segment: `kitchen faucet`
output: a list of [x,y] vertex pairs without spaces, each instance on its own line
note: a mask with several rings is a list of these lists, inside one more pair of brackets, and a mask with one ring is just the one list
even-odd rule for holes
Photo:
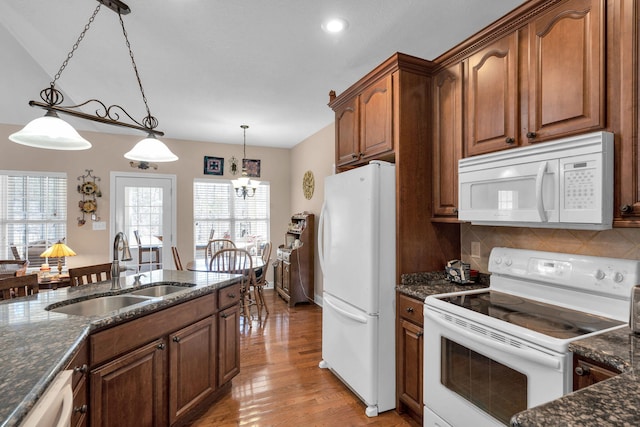
[[126,269],[121,269],[118,259],[118,253],[120,244],[122,244],[122,254],[121,261],[131,261],[132,257],[130,251],[127,236],[122,232],[118,232],[114,238],[113,249],[113,258],[111,270],[112,282],[111,290],[120,289],[120,273]]

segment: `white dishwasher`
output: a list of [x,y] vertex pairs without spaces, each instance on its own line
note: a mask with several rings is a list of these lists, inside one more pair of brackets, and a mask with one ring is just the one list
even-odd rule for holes
[[22,422],[20,427],[70,427],[71,419],[73,404],[72,377],[73,370],[66,370],[59,373]]

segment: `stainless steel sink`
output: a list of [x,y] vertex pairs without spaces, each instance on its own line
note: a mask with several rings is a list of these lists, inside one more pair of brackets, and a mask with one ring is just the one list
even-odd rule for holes
[[142,296],[128,295],[114,295],[95,298],[53,308],[50,311],[67,314],[83,316],[91,316],[100,315],[146,301],[151,301],[151,299]]
[[137,290],[129,293],[129,295],[134,295],[154,297],[159,297],[164,296],[187,289],[189,288],[184,286],[170,285],[157,285],[155,286],[149,287]]

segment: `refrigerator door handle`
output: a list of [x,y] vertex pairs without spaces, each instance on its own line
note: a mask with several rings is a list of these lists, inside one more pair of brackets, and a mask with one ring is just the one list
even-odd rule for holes
[[318,256],[321,270],[324,274],[325,270],[324,263],[324,225],[326,209],[326,200],[322,206],[318,226],[318,235],[317,239],[318,243]]
[[355,314],[351,312],[345,310],[339,307],[331,302],[331,297],[324,295],[323,302],[325,303],[338,313],[345,317],[360,323],[365,324],[369,321],[366,316]]

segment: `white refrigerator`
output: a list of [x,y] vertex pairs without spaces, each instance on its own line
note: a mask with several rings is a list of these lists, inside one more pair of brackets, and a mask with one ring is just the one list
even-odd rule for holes
[[319,221],[318,243],[320,263],[324,278],[323,285],[322,360],[319,367],[329,369],[347,385],[366,405],[366,415],[372,417],[395,407],[395,258],[396,254],[395,193],[395,165],[387,162],[373,161],[368,165],[325,178],[325,198]]

